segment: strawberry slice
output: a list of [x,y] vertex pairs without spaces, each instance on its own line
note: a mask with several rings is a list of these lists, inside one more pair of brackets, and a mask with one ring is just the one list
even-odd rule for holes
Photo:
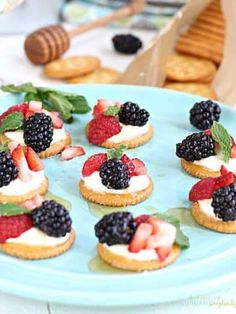
[[211,135],[211,129],[207,129],[202,132],[206,135]]
[[29,104],[29,110],[35,113],[41,112],[42,108],[42,103],[39,101],[30,101]]
[[212,195],[215,189],[215,179],[213,178],[206,178],[198,182],[194,185],[193,186],[189,193],[189,200],[194,202],[195,201],[212,198]]
[[227,186],[231,184],[235,181],[235,177],[233,173],[231,172],[229,172],[219,177],[215,178],[215,186],[214,188],[215,190],[220,188],[223,187]]
[[96,117],[105,112],[109,107],[110,106],[119,106],[120,108],[121,104],[122,103],[109,100],[103,99],[98,99],[96,104],[93,109],[93,117]]
[[148,220],[147,221],[150,225],[151,223],[152,229],[152,234],[157,234],[159,231],[159,227],[160,225],[163,221],[159,219],[152,216],[149,216]]
[[0,121],[2,121],[5,117],[14,112],[20,112],[24,115],[26,110],[28,109],[28,104],[26,103],[22,103],[24,104],[20,104],[13,106],[12,106],[0,115]]
[[79,146],[67,146],[63,151],[61,154],[61,160],[70,160],[76,157],[78,157],[86,154],[85,153],[85,152],[83,147]]
[[146,223],[141,223],[136,230],[132,240],[130,244],[129,245],[128,250],[133,253],[138,253],[140,250],[145,249],[147,241],[149,237],[152,233],[152,227],[150,224]]
[[82,173],[82,174],[84,177],[89,176],[94,172],[97,171],[99,171],[101,166],[107,159],[107,154],[105,153],[101,153],[93,155],[91,157],[87,159],[83,166]]
[[131,159],[125,154],[121,157],[121,161],[128,166],[129,175],[132,176],[133,176],[133,174],[135,167]]
[[64,123],[62,119],[59,117],[59,113],[57,112],[51,112],[49,113],[52,119],[52,123],[54,128],[56,129],[60,129],[62,128]]
[[138,216],[135,218],[134,219],[137,224],[138,225],[142,223],[146,223],[148,220],[150,216],[151,215],[147,215],[143,214],[143,215]]
[[131,159],[132,164],[134,165],[134,170],[132,175],[134,176],[145,175],[147,172],[147,170],[145,166],[144,162],[137,158],[132,158],[134,159]]
[[230,158],[236,158],[236,145],[232,147],[231,150],[230,154]]
[[12,154],[12,158],[15,164],[18,169],[19,173],[18,176],[21,181],[26,182],[30,181],[31,177],[32,177],[30,173],[30,172],[26,159],[21,145],[20,144],[13,150]]
[[12,141],[8,143],[8,147],[10,151],[10,153],[11,155],[14,150],[19,144],[19,143],[15,141]]
[[35,171],[40,171],[44,169],[44,165],[41,160],[37,154],[31,147],[27,147],[26,151],[26,155],[25,155],[28,165],[30,169],[30,170]]
[[229,172],[225,166],[223,165],[222,164],[220,171],[221,175],[225,175],[225,174],[229,173]]

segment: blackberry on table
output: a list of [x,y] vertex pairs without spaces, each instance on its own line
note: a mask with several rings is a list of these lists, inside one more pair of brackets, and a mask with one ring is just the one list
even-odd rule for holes
[[18,175],[18,170],[13,161],[10,155],[4,152],[0,152],[0,187],[6,186],[10,184],[10,182],[16,179]]
[[225,187],[220,188],[214,191],[213,195],[212,204],[213,209],[216,216],[226,222],[228,221],[232,221],[236,220],[236,183],[234,183],[230,185]]
[[140,39],[138,37],[134,36],[131,34],[118,34],[120,35],[115,35],[112,39],[113,45],[115,50],[118,52],[125,54],[134,54],[142,47],[142,43]]
[[200,130],[204,130],[208,129],[212,126],[214,121],[219,121],[221,112],[221,110],[220,106],[216,103],[210,100],[206,100],[208,101],[202,101],[194,104],[194,105],[190,111],[190,123],[194,126]]
[[52,200],[50,201],[44,201],[40,207],[35,208],[32,212],[32,219],[33,225],[48,235],[54,237],[62,237],[71,231],[72,221],[68,212],[62,205]]
[[130,179],[128,167],[127,165],[122,163],[122,161],[115,158],[113,158],[106,161],[101,165],[99,174],[101,178],[102,182],[102,184],[106,186],[109,189],[124,189],[128,187]]
[[215,155],[215,145],[213,140],[211,136],[207,135],[202,132],[198,133],[193,133],[193,134],[186,137],[182,142],[177,144],[176,147],[176,154],[179,158],[183,158],[187,161],[191,161],[192,162],[196,160],[200,160],[207,157]]
[[127,102],[122,105],[120,110],[119,113],[119,121],[124,124],[127,125],[141,126],[145,125],[148,121],[150,115],[148,111],[144,109],[140,109],[139,105],[131,102]]
[[110,246],[117,244],[129,244],[132,239],[137,227],[137,223],[134,220],[133,215],[129,212],[116,212],[104,216],[95,226],[95,234],[98,239],[100,243],[105,243]]
[[31,116],[25,121],[24,130],[24,141],[26,145],[31,147],[36,153],[39,153],[46,150],[50,145],[53,139],[53,126],[51,117],[47,115],[44,113],[37,113],[32,116]]

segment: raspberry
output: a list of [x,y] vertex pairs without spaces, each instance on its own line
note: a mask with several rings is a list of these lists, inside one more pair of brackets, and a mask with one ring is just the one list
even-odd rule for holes
[[89,124],[88,139],[90,143],[97,145],[101,144],[109,138],[119,133],[120,133],[122,127],[121,126],[116,118],[112,116],[106,116],[102,114],[92,120]]
[[99,153],[101,154],[96,154],[87,159],[83,166],[82,173],[82,174],[84,177],[89,176],[94,172],[97,171],[99,171],[101,166],[107,159],[107,154],[105,153]]
[[194,185],[190,191],[189,196],[189,200],[194,202],[195,201],[212,198],[212,195],[215,189],[215,178],[206,178],[198,182]]
[[9,216],[1,216],[0,219],[0,243],[4,243],[7,239],[11,238],[15,238],[19,236],[24,232],[31,228],[32,226],[32,220],[31,216],[24,214],[25,215]]

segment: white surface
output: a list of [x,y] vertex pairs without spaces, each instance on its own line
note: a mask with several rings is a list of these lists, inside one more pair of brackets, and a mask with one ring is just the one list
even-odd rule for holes
[[[226,314],[236,313],[236,287],[220,293],[216,294],[174,303],[141,307],[109,308],[103,308],[73,307],[36,302],[0,293],[0,314],[94,314],[92,313],[103,314],[159,314],[173,313],[180,314],[197,314],[201,313],[214,314]],[[23,49],[23,36],[14,37],[0,37],[0,84],[5,83],[21,83],[31,81],[36,84],[48,85],[62,82],[47,80],[42,76],[42,66],[34,66],[29,63],[24,56]],[[101,57],[104,65],[111,66],[122,71],[132,59],[132,57],[120,55],[113,52],[110,40],[113,34],[119,33],[120,30],[100,29],[95,31],[85,34],[74,40],[70,51],[67,55],[88,53],[97,55]],[[135,31],[134,33],[141,37],[145,44],[153,37],[154,33],[141,31]]]

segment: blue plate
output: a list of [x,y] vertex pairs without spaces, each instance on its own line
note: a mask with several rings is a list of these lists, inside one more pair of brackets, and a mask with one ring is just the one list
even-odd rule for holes
[[[143,146],[129,151],[129,155],[141,158],[146,164],[155,186],[154,192],[151,197],[141,204],[128,208],[136,215],[143,213],[151,213],[157,210],[163,212],[167,210],[180,219],[183,224],[183,230],[190,237],[191,247],[183,252],[175,263],[165,269],[138,274],[121,271],[117,271],[103,263],[96,256],[96,240],[93,229],[94,225],[105,212],[109,212],[109,208],[89,204],[79,195],[78,184],[82,166],[87,157],[103,149],[89,145],[84,135],[84,129],[92,114],[76,116],[74,124],[66,126],[71,135],[74,143],[83,145],[87,155],[70,161],[60,161],[58,156],[45,160],[46,168],[46,173],[50,181],[50,191],[70,201],[72,205],[72,210],[71,214],[76,232],[76,241],[72,249],[62,256],[48,260],[36,261],[26,261],[0,254],[0,289],[5,292],[23,297],[46,301],[90,306],[105,305],[133,305],[165,302],[177,300],[207,293],[233,284],[236,278],[235,266],[236,262],[236,235],[226,235],[210,231],[195,224],[190,214],[189,209],[188,193],[191,187],[197,180],[189,176],[181,170],[178,159],[175,155],[175,144],[191,133],[195,131],[189,124],[189,109],[194,103],[202,98],[156,88],[110,85],[82,85],[76,86],[69,85],[59,87],[60,90],[79,93],[86,96],[92,107],[98,98],[105,98],[117,100],[124,102],[129,100],[135,102],[148,109],[151,115],[151,121],[155,130],[155,136],[150,142]],[[236,135],[236,113],[230,108],[223,106],[221,121],[232,134]],[[1,112],[10,105],[21,101],[20,97],[9,95],[0,99]]]

